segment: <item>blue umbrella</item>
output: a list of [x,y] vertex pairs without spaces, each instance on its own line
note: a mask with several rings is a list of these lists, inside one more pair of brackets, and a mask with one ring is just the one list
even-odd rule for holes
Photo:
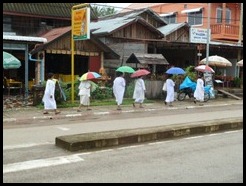
[[185,72],[182,68],[178,67],[172,67],[165,72],[168,74],[178,74],[176,75],[181,74],[185,74]]

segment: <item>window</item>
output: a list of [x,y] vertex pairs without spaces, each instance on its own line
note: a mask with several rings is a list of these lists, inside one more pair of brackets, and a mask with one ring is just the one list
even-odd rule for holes
[[196,12],[192,12],[188,13],[188,23],[191,25],[201,25],[202,23],[202,18],[203,14],[202,16],[202,10]]
[[[217,8],[216,11],[217,23],[222,23],[222,15],[223,11],[221,7]],[[225,21],[226,23],[230,23],[231,21],[231,10],[228,8],[226,8],[226,17]]]
[[172,14],[174,15],[164,16],[163,18],[168,24],[171,23],[176,23],[176,14]]
[[11,17],[4,16],[3,19],[3,32],[12,32],[11,19]]

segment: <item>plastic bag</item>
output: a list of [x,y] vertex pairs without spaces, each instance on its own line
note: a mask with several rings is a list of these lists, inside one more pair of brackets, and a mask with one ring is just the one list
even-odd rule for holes
[[167,88],[166,81],[163,86],[163,90],[162,88],[163,91],[167,91]]

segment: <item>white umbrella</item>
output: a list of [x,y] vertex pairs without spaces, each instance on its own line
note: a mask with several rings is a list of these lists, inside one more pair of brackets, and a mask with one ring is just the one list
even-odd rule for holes
[[[212,66],[223,67],[232,66],[232,63],[230,61],[223,57],[215,55],[211,56],[209,56],[208,59],[208,64],[206,65]],[[202,59],[199,63],[200,65],[202,64],[206,64],[206,58]]]
[[243,59],[239,61],[235,64],[238,66],[243,67]]

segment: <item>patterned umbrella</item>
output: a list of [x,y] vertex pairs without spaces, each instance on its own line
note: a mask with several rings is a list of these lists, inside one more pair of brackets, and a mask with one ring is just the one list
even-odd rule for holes
[[99,78],[102,76],[96,72],[88,72],[84,74],[83,74],[79,80],[81,81],[85,80],[89,80]]
[[[215,55],[211,56],[209,56],[208,59],[208,63],[207,65],[211,66],[215,66],[222,67],[232,66],[232,63],[230,61],[223,57]],[[203,59],[199,62],[200,66],[202,64],[206,64],[206,59],[205,57],[204,59]]]

